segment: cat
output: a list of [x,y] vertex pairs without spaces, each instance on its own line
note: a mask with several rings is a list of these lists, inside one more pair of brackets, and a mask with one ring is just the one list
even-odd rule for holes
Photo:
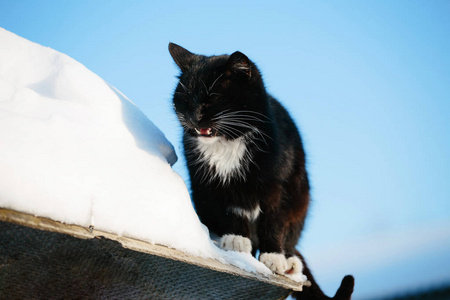
[[[210,232],[220,236],[220,248],[255,254],[259,248],[259,260],[274,272],[281,275],[303,272],[312,285],[296,295],[297,299],[327,299],[315,281],[302,256],[295,248],[303,228],[310,200],[309,191],[310,187],[305,166],[305,156],[300,135],[294,122],[286,110],[277,100],[267,93],[259,70],[247,56],[238,51],[230,55],[208,56],[194,54],[178,45],[169,43],[169,52],[181,71],[173,99],[174,110],[183,129],[183,145],[191,182],[192,200],[201,222],[207,226]],[[351,299],[355,279],[349,274],[342,281],[341,285],[333,299]]]

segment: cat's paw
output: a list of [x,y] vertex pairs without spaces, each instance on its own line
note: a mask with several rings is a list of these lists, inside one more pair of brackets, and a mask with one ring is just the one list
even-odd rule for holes
[[259,258],[260,262],[261,262],[267,266],[272,272],[280,274],[285,274],[285,273],[288,269],[287,261],[284,255],[285,254],[277,253],[262,253]]
[[251,241],[247,238],[239,235],[223,235],[220,241],[220,247],[225,250],[239,251],[240,252],[251,253],[252,249]]
[[290,257],[286,259],[285,255],[281,253],[261,253],[259,260],[267,266],[272,272],[283,275],[288,274],[292,274],[301,273],[303,269],[303,265],[301,261],[298,257],[294,256]]
[[296,256],[292,256],[287,259],[287,265],[288,269],[286,272],[286,274],[294,274],[301,273],[303,270],[303,264],[301,260]]

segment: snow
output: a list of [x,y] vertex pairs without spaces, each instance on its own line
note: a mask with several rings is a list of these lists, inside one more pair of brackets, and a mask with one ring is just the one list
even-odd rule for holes
[[[11,209],[67,223],[87,227],[93,225],[95,229],[171,247],[194,255],[216,259],[222,262],[232,264],[248,271],[266,275],[272,272],[249,254],[221,250],[211,241],[207,228],[201,224],[191,204],[187,187],[179,175],[171,169],[177,158],[173,147],[160,130],[129,100],[117,90],[78,62],[67,56],[52,49],[36,44],[0,28],[0,207]],[[304,276],[297,276],[293,280],[302,281]]]

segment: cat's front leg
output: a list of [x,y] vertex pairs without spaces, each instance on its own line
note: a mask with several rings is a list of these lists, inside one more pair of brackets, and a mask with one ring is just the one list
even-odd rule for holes
[[300,259],[294,255],[287,255],[284,250],[284,244],[286,225],[286,217],[284,216],[278,211],[274,209],[267,209],[262,215],[258,223],[258,236],[260,244],[260,253],[259,260],[266,265],[269,269],[275,273],[282,274],[282,275],[289,274],[300,273],[303,269],[303,265]]
[[269,268],[273,273],[284,274],[289,273],[291,269],[294,269],[290,260],[289,264],[285,256],[282,245],[283,235],[282,229],[279,225],[275,217],[270,215],[264,214],[264,215],[259,222],[258,231],[258,236],[260,243],[260,253],[259,260]]
[[[285,254],[280,242],[283,238],[283,234],[277,230],[272,227],[268,230],[263,229],[259,229],[259,238],[261,245],[260,250],[261,254],[260,255],[259,260],[267,266],[272,272],[283,275],[290,274],[301,273],[303,269],[303,265],[301,261],[297,256],[293,255],[289,255]],[[262,224],[266,221],[261,221]]]

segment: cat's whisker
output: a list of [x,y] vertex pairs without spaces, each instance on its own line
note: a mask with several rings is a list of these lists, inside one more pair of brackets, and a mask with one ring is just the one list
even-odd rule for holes
[[210,87],[209,88],[209,93],[214,87],[214,86],[219,79],[225,74],[223,73],[221,73],[214,81]]
[[222,124],[232,125],[245,128],[252,129],[257,129],[256,127],[246,122],[242,121],[235,120],[231,121],[225,120],[225,121],[223,120],[216,122]]
[[220,112],[215,114],[212,119],[213,120],[218,117],[230,111],[230,109],[225,109],[227,110],[224,110]]
[[218,93],[210,93],[209,96],[217,95],[218,96],[224,97],[225,95]]
[[235,122],[220,121],[222,122],[216,122],[219,124],[227,125],[231,126],[245,128],[254,130],[256,127],[250,125],[250,124],[239,122],[233,121]]
[[206,85],[202,79],[200,79],[200,80],[204,87],[207,95],[209,98],[210,94],[210,89],[209,91],[207,87],[206,86]]
[[265,135],[266,137],[270,138],[270,136],[266,134],[266,133],[262,131],[257,127],[252,125],[247,122],[240,120],[228,120],[228,119],[224,121],[223,120],[219,121],[222,123],[226,123],[230,125],[235,125],[244,127],[253,129],[254,131],[258,131],[261,135]]
[[[230,136],[230,137],[235,138],[240,137],[238,136],[243,135],[243,132],[239,130],[233,128],[224,124],[218,124],[216,127],[216,128],[220,133],[221,131],[223,132]],[[236,132],[237,130],[237,134]]]
[[255,130],[258,131],[258,132],[264,140],[265,142],[264,136],[270,139],[271,140],[273,140],[271,136],[270,136],[266,133],[259,129]]
[[255,137],[255,139],[260,140],[263,142],[264,142],[265,145],[268,146],[268,144],[264,136],[265,136],[271,139],[270,136],[269,136],[260,130],[258,129],[254,130],[254,132],[258,134],[261,138],[262,139],[259,139]]
[[247,110],[244,110],[240,111],[240,112],[252,114],[252,113],[260,116],[263,117],[269,121],[273,122],[272,121],[268,116],[267,116],[261,113],[255,111]]
[[246,114],[234,114],[230,113],[226,114],[218,115],[211,120],[230,119],[241,119],[251,121],[256,121],[264,123],[267,123],[271,121],[267,121],[263,120],[262,119],[255,116],[250,115]]
[[[265,115],[261,113],[249,110],[240,110],[238,111],[232,111],[222,115],[225,116],[250,116],[256,118],[257,118],[263,122],[267,122],[257,117],[258,116],[262,117],[265,119],[267,119],[267,121],[272,122],[272,120],[268,117]],[[253,115],[251,114],[253,114],[257,116],[251,116]]]
[[229,136],[233,138],[237,138],[244,133],[242,133],[242,132],[238,130],[234,130],[231,128],[225,128],[225,129],[229,134]]
[[253,117],[249,116],[251,117],[243,116],[244,117],[237,116],[239,117],[227,117],[221,118],[227,120],[232,121],[236,120],[237,121],[250,121],[265,122],[257,118]]
[[[254,132],[258,133],[261,138],[261,139],[255,137],[254,139],[256,140],[260,140],[260,141],[264,142],[265,145],[268,146],[268,144],[264,136],[263,137],[264,132],[263,134],[260,130]],[[268,137],[267,134],[266,136]],[[256,146],[256,143],[255,144]]]
[[184,84],[180,81],[179,83],[180,85],[187,94],[188,92],[188,90]]
[[268,145],[266,140],[265,137],[272,139],[271,137],[262,131],[260,129],[245,122],[235,122],[237,121],[230,122],[224,121],[222,120],[216,123],[230,125],[241,127],[249,129],[252,131],[258,133],[261,138],[263,142],[267,145]]
[[230,118],[242,118],[242,117],[254,119],[259,120],[262,122],[263,120],[260,118],[259,117],[248,114],[225,114],[227,115],[223,115],[223,117]]
[[[247,140],[256,147],[258,151],[259,151],[266,153],[270,153],[267,151],[262,149],[255,141],[256,140],[262,140],[255,137],[252,138],[254,139],[250,138]],[[266,145],[267,147],[267,142]]]

